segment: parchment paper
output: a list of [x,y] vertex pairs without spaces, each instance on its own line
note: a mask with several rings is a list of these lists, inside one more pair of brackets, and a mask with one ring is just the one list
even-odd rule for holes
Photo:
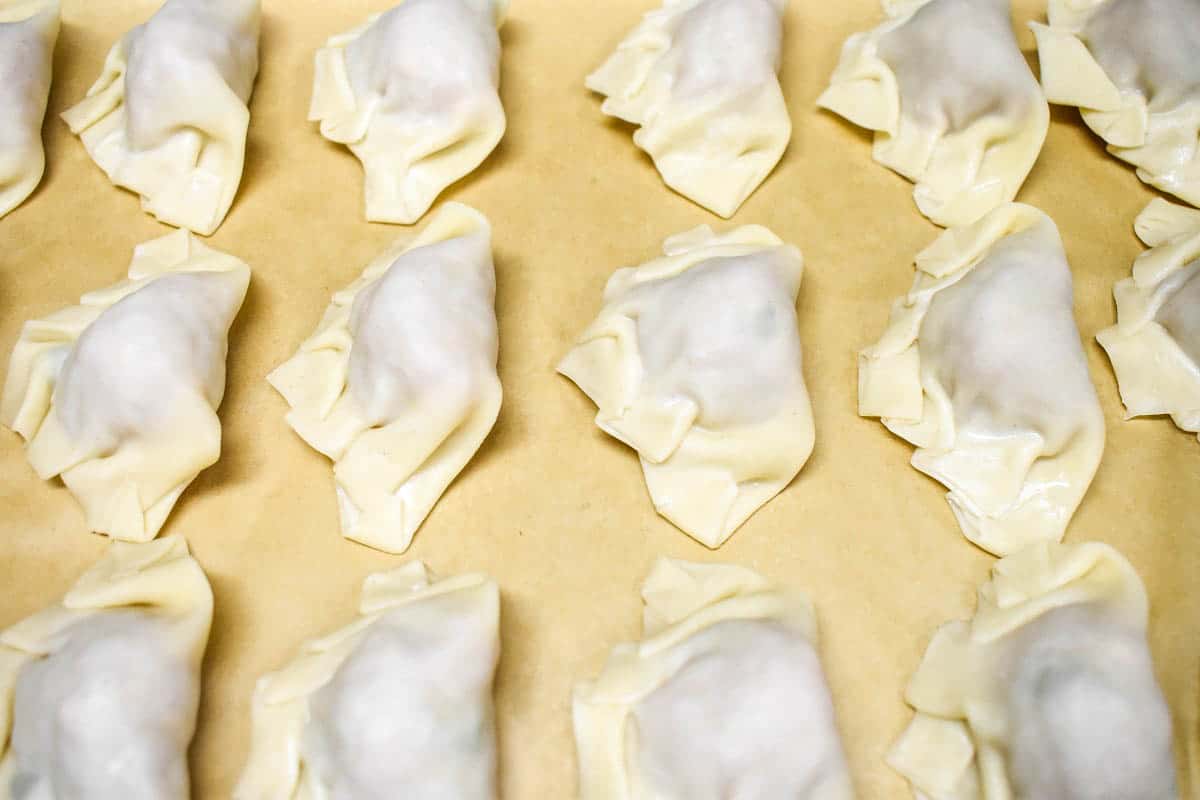
[[[910,184],[871,161],[867,134],[814,107],[846,36],[881,19],[875,0],[793,1],[787,13],[782,80],[796,130],[782,164],[729,223],[667,190],[624,124],[606,119],[582,81],[656,0],[515,0],[503,32],[502,93],[509,119],[507,137],[480,170],[442,195],[477,206],[494,223],[504,405],[491,438],[429,516],[406,558],[424,558],[439,574],[488,570],[503,586],[503,653],[497,688],[503,798],[514,800],[573,797],[576,783],[568,698],[574,681],[597,673],[610,646],[640,634],[638,586],[657,555],[741,563],[810,592],[819,614],[823,658],[860,797],[907,798],[907,789],[881,759],[910,716],[900,694],[936,625],[971,613],[975,589],[995,561],[961,537],[941,487],[908,466],[911,448],[874,421],[857,418],[855,351],[877,339],[891,303],[912,281],[911,258],[938,233],[912,205]],[[249,295],[231,336],[222,458],[187,490],[165,530],[184,533],[215,587],[216,609],[191,768],[196,798],[226,798],[245,760],[252,683],[290,658],[302,640],[351,619],[364,575],[402,562],[340,538],[330,464],[285,427],[285,404],[263,380],[313,329],[333,290],[349,283],[384,245],[407,229],[363,221],[360,164],[306,122],[315,48],[389,4],[384,0],[266,0],[244,180],[228,219],[209,241],[247,261],[254,270]],[[593,427],[594,407],[552,368],[596,310],[608,274],[656,255],[664,237],[694,226],[762,223],[803,250],[807,263],[798,312],[817,427],[816,451],[796,482],[749,521],[719,552],[709,552],[653,513],[634,453]],[[1200,443],[1162,418],[1124,422],[1112,371],[1092,336],[1115,319],[1110,290],[1140,250],[1131,222],[1153,195],[1085,129],[1074,110],[1056,108],[1045,149],[1020,198],[1048,211],[1061,228],[1076,279],[1077,317],[1108,421],[1108,445],[1100,470],[1069,531],[1068,540],[1098,539],[1116,545],[1138,567],[1153,600],[1151,638],[1160,678],[1174,710],[1182,796],[1196,797],[1200,779],[1198,724],[1200,656],[1200,550],[1195,511],[1200,494]],[[48,173],[35,195],[0,223],[0,353],[5,364],[21,325],[123,277],[134,245],[168,231],[140,210],[136,196],[112,186],[56,115],[84,95],[116,37],[154,12],[154,0],[65,0],[46,130]],[[0,626],[8,626],[61,595],[107,544],[85,530],[81,512],[63,486],[36,479],[15,433],[0,435]],[[1041,4],[1017,2],[1023,48],[1034,47],[1024,26]]]

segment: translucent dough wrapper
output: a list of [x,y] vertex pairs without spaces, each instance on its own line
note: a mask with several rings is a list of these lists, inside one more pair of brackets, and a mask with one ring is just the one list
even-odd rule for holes
[[791,124],[778,78],[782,38],[782,15],[787,0],[665,0],[661,8],[647,13],[603,65],[587,78],[587,87],[605,96],[602,112],[639,126],[633,142],[650,155],[667,186],[722,217],[730,218],[777,165],[791,137]]
[[441,207],[415,238],[403,237],[374,259],[355,282],[335,294],[315,333],[301,345],[296,354],[267,377],[291,407],[286,420],[310,446],[332,459],[343,536],[393,554],[403,552],[441,495],[478,450],[497,418],[503,393],[496,369],[498,350],[490,224],[480,212],[455,202]]
[[1107,143],[1108,152],[1136,167],[1139,179],[1195,206],[1200,205],[1200,60],[1195,57],[1200,44],[1200,6],[1192,0],[1048,0],[1048,25],[1029,23],[1037,38],[1042,83],[1049,102],[1079,107],[1085,123]]
[[1150,248],[1135,259],[1131,277],[1118,282],[1114,289],[1117,307],[1117,324],[1097,334],[1097,340],[1106,350],[1117,376],[1127,418],[1167,413],[1182,430],[1200,434],[1200,212],[1155,198],[1137,218],[1134,230]]
[[253,698],[253,734],[248,763],[233,794],[234,800],[301,800],[330,797],[383,800],[401,791],[406,800],[496,800],[496,751],[492,683],[500,651],[498,586],[485,576],[476,574],[436,580],[420,561],[367,577],[363,585],[359,619],[330,635],[307,642],[292,663],[259,679]]
[[366,217],[372,221],[412,224],[422,217],[445,188],[474,170],[493,151],[505,132],[506,118],[499,96],[500,43],[497,31],[508,0],[405,0],[390,10],[370,17],[363,25],[333,37],[316,53],[314,83],[309,120],[319,122],[323,137],[347,145],[364,165]]
[[910,781],[917,797],[929,800],[1007,800],[1011,798],[1138,798],[1142,800],[1177,800],[1169,711],[1155,677],[1146,638],[1148,610],[1144,587],[1130,564],[1110,546],[1094,543],[1067,545],[1040,543],[996,563],[990,580],[980,589],[974,618],[945,625],[935,633],[905,696],[917,715],[889,753],[888,763]]
[[143,209],[165,223],[208,236],[220,226],[232,204],[242,177],[246,138],[250,115],[247,105],[258,69],[259,0],[168,0],[151,19],[128,32],[109,52],[100,76],[87,93],[86,98],[62,114],[72,132],[78,135],[90,156],[114,184],[140,194]]
[[606,285],[602,310],[557,368],[576,384],[597,404],[596,425],[638,452],[651,498],[658,512],[696,540],[715,548],[796,476],[811,452],[815,435],[810,403],[804,380],[795,305],[803,269],[800,252],[760,226],[744,226],[719,235],[705,226],[666,239],[663,257],[615,273]]
[[1009,0],[895,0],[883,3],[889,18],[876,28],[851,36],[844,44],[840,61],[818,104],[875,133],[873,159],[915,183],[914,198],[921,213],[940,226],[966,225],[1014,198],[1039,155],[1050,123],[1048,105],[1020,50],[1011,25]]
[[893,304],[889,324],[881,339],[859,355],[859,414],[878,417],[894,433],[916,446],[912,464],[950,489],[947,498],[966,538],[994,554],[1008,555],[1035,541],[1059,541],[1091,482],[1104,449],[1104,419],[1089,374],[1074,317],[1071,273],[1056,226],[1045,214],[1027,205],[1008,203],[971,225],[947,230],[916,257],[917,275],[911,290]]
[[660,559],[643,585],[644,639],[614,647],[599,678],[575,687],[573,708],[582,800],[721,800],[732,796],[745,800],[849,800],[853,794],[837,730],[832,703],[816,649],[816,619],[805,595],[779,589],[755,572],[739,567]]
[[82,505],[91,530],[129,541],[146,541],[156,536],[179,497],[200,471],[218,461],[222,430],[216,411],[224,395],[227,335],[244,299],[250,279],[250,268],[237,258],[205,246],[189,232],[181,230],[136,246],[126,281],[84,295],[78,304],[25,324],[12,354],[0,404],[0,421],[26,439],[28,460],[43,480],[59,476]]
[[90,800],[186,800],[189,796],[187,752],[195,727],[200,690],[200,669],[212,617],[212,595],[207,579],[180,536],[171,536],[147,543],[113,542],[104,557],[81,577],[61,601],[0,633],[0,800],[86,797]]
[[60,24],[58,0],[0,0],[0,107],[5,111],[0,117],[0,218],[21,204],[40,183],[44,171],[45,161],[41,132],[51,84],[53,55]]

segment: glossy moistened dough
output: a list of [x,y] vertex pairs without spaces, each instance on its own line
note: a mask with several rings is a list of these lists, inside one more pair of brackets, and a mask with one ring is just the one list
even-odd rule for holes
[[635,268],[620,269],[608,281],[600,314],[558,366],[558,371],[576,383],[597,405],[596,425],[638,452],[651,498],[659,514],[708,547],[718,547],[752,514],[784,488],[805,464],[814,444],[813,416],[803,376],[795,306],[803,268],[800,252],[760,226],[744,226],[719,236],[705,225],[665,240],[664,256]]
[[1104,422],[1074,321],[1071,274],[1056,226],[1044,213],[1024,204],[1005,204],[971,226],[949,229],[916,257],[918,274],[911,290],[893,304],[890,322],[880,341],[859,355],[859,414],[879,417],[891,431],[917,447],[911,464],[949,488],[948,500],[967,538],[992,553],[1005,556],[1034,541],[1059,541],[1094,476],[1104,446]]
[[0,405],[0,421],[26,439],[28,460],[42,479],[59,476],[83,506],[91,530],[134,542],[154,538],[179,497],[200,471],[218,461],[222,428],[215,412],[224,394],[228,331],[244,299],[251,274],[246,263],[207,247],[185,230],[137,245],[126,281],[83,295],[79,304],[25,324],[12,355]]
[[1096,335],[1112,362],[1128,417],[1168,413],[1184,431],[1200,433],[1200,212],[1155,198],[1139,216],[1134,226],[1138,236],[1151,248],[1140,255],[1134,263],[1132,277],[1118,282],[1114,290],[1117,306],[1117,324]]
[[21,204],[41,182],[45,162],[41,131],[51,83],[53,54],[59,28],[59,8],[57,0],[0,0],[0,108],[3,112],[0,116],[0,218]]
[[405,0],[389,11],[373,15],[361,26],[331,38],[316,55],[314,84],[309,120],[320,122],[321,134],[332,141],[346,144],[364,165],[366,216],[371,221],[411,224],[421,218],[445,188],[472,171],[492,152],[505,132],[506,117],[498,94],[500,43],[497,31],[508,0]]
[[249,111],[247,105],[258,69],[259,0],[167,0],[159,11],[144,24],[131,29],[109,52],[101,75],[89,90],[85,99],[61,115],[113,184],[140,194],[143,208],[162,222],[208,235],[214,232],[228,213],[242,176]]
[[499,589],[493,580],[475,573],[436,581],[419,561],[368,577],[363,586],[359,618],[345,628],[305,644],[300,655],[287,666],[258,680],[253,701],[253,734],[249,760],[233,795],[235,800],[301,800],[320,797],[383,800],[402,796],[407,800],[494,800],[496,796],[496,748],[492,685],[499,654]]
[[200,669],[212,617],[212,594],[206,578],[181,536],[171,536],[145,544],[114,542],[104,557],[79,579],[62,601],[0,633],[0,800],[186,800],[189,796],[187,749],[195,728],[200,686]]
[[894,0],[884,3],[890,18],[874,29],[850,37],[844,45],[840,62],[818,104],[875,133],[874,159],[915,183],[914,198],[922,214],[941,226],[970,224],[1001,204],[1013,200],[1039,155],[1049,125],[1048,105],[1019,48],[1011,25],[1009,0]]
[[573,710],[582,800],[848,800],[853,796],[830,697],[816,649],[816,619],[805,595],[778,589],[757,573],[739,567],[660,559],[643,586],[645,639],[615,647],[597,681],[578,684],[574,693]]
[[354,283],[335,294],[315,333],[301,345],[296,354],[267,377],[291,406],[287,421],[308,444],[333,460],[343,535],[380,550],[402,553],[438,499],[479,448],[497,419],[502,393],[497,371],[498,341],[494,307],[495,283],[490,227],[484,215],[464,205],[449,202],[439,209],[416,238],[403,237],[372,261]]
[[1095,543],[1071,545],[1040,543],[998,562],[980,592],[974,619],[950,623],[937,630],[905,695],[917,714],[888,756],[888,763],[910,781],[917,797],[932,800],[1054,800],[1073,798],[1096,800],[1177,800],[1170,715],[1155,675],[1146,638],[1148,610],[1144,587],[1131,565],[1111,547]]
[[1193,0],[1048,0],[1048,25],[1031,23],[1037,40],[1042,82],[1050,102],[1080,107],[1084,122],[1107,143],[1109,152],[1136,167],[1140,180],[1200,207],[1200,57],[1200,4]]
[[633,142],[651,156],[668,187],[721,216],[730,218],[779,162],[791,136],[791,124],[777,75],[780,67],[783,11],[787,0],[664,0],[662,8],[649,12],[598,70],[587,78],[587,87],[605,96],[602,112],[639,126]]

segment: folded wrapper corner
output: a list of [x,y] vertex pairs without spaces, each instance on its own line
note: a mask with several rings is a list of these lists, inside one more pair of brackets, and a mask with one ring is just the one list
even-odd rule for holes
[[218,461],[222,430],[215,410],[223,399],[228,331],[243,302],[250,279],[250,268],[237,258],[209,248],[184,229],[136,246],[126,281],[84,295],[78,304],[25,324],[12,353],[0,403],[0,421],[26,439],[28,459],[41,479],[59,476],[84,508],[90,530],[128,541],[145,541],[155,537],[183,491],[202,470]]
[[827,687],[817,653],[817,622],[812,606],[805,594],[780,589],[755,571],[732,565],[698,563],[659,558],[643,586],[643,640],[614,646],[599,677],[576,685],[573,695],[573,720],[579,763],[581,800],[687,800],[695,786],[722,786],[735,795],[778,797],[802,800],[849,800],[853,795]]
[[315,333],[301,345],[296,354],[267,377],[289,404],[288,423],[309,445],[333,460],[342,533],[345,537],[390,553],[403,553],[439,498],[480,447],[498,416],[503,391],[496,371],[498,347],[494,305],[495,280],[489,222],[480,212],[456,202],[442,205],[416,237],[403,236],[370,263],[356,282],[335,294]]
[[910,292],[893,303],[889,324],[880,340],[859,354],[859,414],[878,417],[891,431],[917,447],[911,464],[948,487],[948,500],[966,537],[989,552],[1005,556],[1034,541],[1058,541],[1090,484],[1102,454],[1105,436],[1104,419],[1090,378],[1074,318],[1070,269],[1055,225],[1043,212],[1024,204],[1006,204],[971,225],[949,229],[916,257],[917,275]]
[[474,170],[495,149],[506,129],[506,116],[498,93],[500,46],[498,32],[508,0],[405,0],[389,11],[372,15],[363,25],[333,37],[316,53],[314,83],[308,120],[320,123],[321,134],[331,141],[346,144],[364,166],[366,218],[371,221],[410,224],[421,218],[445,188]]
[[0,219],[21,204],[37,187],[44,173],[45,159],[41,131],[51,85],[53,54],[60,25],[59,0],[0,0],[0,108],[5,109],[0,119]]
[[[496,800],[494,718],[490,691],[500,648],[499,631],[500,601],[498,585],[485,575],[473,573],[437,580],[422,562],[415,561],[395,569],[370,575],[363,583],[358,618],[336,632],[305,642],[298,656],[281,669],[258,679],[252,700],[252,738],[247,763],[232,796],[236,800],[295,800],[336,796],[350,784],[372,796],[386,796],[400,786],[415,796]],[[339,734],[370,739],[360,751],[351,740],[329,750],[324,737]],[[372,718],[372,714],[392,715],[399,711],[409,719]],[[391,627],[399,631],[403,644],[389,637]]]
[[1086,124],[1106,142],[1109,153],[1135,166],[1141,181],[1200,207],[1200,61],[1195,54],[1200,35],[1200,7],[1192,0],[1048,0],[1048,24],[1030,22],[1037,41],[1043,87],[1049,102],[1078,107]]
[[[211,623],[213,600],[209,582],[181,536],[172,535],[147,543],[112,542],[104,556],[81,576],[61,601],[0,632],[0,798],[56,797],[55,786],[86,786],[100,796],[117,796],[134,784],[156,798],[187,798],[186,751],[194,729],[199,695],[199,673]],[[181,765],[182,774],[156,770],[159,757]],[[175,689],[166,696],[155,696],[155,687]],[[21,717],[34,712],[38,718]]]
[[604,64],[586,79],[588,88],[605,96],[602,112],[639,126],[633,137],[636,145],[649,153],[667,186],[722,217],[730,218],[776,167],[791,137],[791,123],[778,79],[782,36],[782,14],[787,0],[665,0],[661,8],[647,13]]
[[88,153],[114,184],[140,194],[143,209],[165,223],[208,236],[218,228],[232,205],[242,176],[249,116],[248,102],[258,68],[259,0],[168,0],[149,21],[132,29],[110,49],[101,74],[84,99],[61,115],[72,131],[79,136]]
[[801,253],[761,226],[744,226],[720,235],[703,226],[665,240],[663,257],[614,273],[605,290],[603,310],[557,367],[597,404],[596,425],[638,452],[650,494],[657,511],[689,535],[711,548],[719,547],[750,516],[791,482],[811,454],[815,435],[810,403],[803,377],[795,305],[802,274]]
[[1012,31],[1008,0],[922,0],[884,3],[889,18],[872,30],[855,34],[846,41],[829,86],[820,97],[817,104],[875,133],[873,159],[915,183],[914,198],[921,213],[940,226],[968,225],[1000,205],[1014,199],[1040,153],[1049,126],[1049,110],[1037,82],[1026,63]]
[[979,589],[976,613],[971,620],[951,622],[938,629],[905,693],[916,714],[887,756],[887,763],[910,782],[919,800],[1000,800],[1013,797],[1098,796],[1176,800],[1169,714],[1154,677],[1146,641],[1148,602],[1142,582],[1128,561],[1110,546],[1090,542],[1078,544],[1039,543],[995,563],[990,580]]
[[1149,248],[1134,261],[1132,276],[1117,283],[1114,290],[1117,307],[1117,324],[1100,332],[1096,337],[1107,353],[1115,371],[1127,418],[1168,413],[1180,429],[1200,434],[1200,210],[1183,207],[1157,197],[1138,217],[1134,229]]

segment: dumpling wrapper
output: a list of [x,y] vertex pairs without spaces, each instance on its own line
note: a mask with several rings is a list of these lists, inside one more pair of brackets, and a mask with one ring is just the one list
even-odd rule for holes
[[1150,247],[1135,260],[1131,277],[1118,282],[1113,290],[1117,305],[1117,325],[1100,332],[1096,338],[1107,352],[1116,373],[1127,418],[1168,413],[1179,428],[1200,434],[1200,212],[1155,198],[1138,217],[1134,226],[1139,238]]
[[650,155],[667,186],[722,217],[731,217],[777,165],[791,137],[791,123],[777,75],[780,67],[782,39],[782,16],[787,0],[664,0],[662,8],[648,12],[605,63],[585,80],[588,88],[605,96],[602,112],[641,127],[634,134],[634,143]]
[[643,586],[645,639],[615,647],[597,681],[578,684],[574,692],[573,711],[582,800],[779,800],[849,800],[853,793],[837,729],[832,702],[816,649],[816,619],[805,595],[779,589],[751,570],[729,565],[710,565],[660,558]]
[[0,219],[21,204],[39,184],[44,172],[45,158],[41,132],[51,84],[53,55],[60,24],[58,0],[0,0],[0,109],[5,109],[0,118]]
[[436,580],[420,561],[367,577],[363,585],[359,618],[341,630],[306,643],[295,661],[257,681],[253,702],[253,737],[248,762],[233,795],[234,800],[283,800],[324,797],[384,800],[401,794],[407,800],[496,800],[496,730],[491,687],[499,655],[499,591],[495,582],[480,573]]
[[500,41],[497,32],[507,6],[507,0],[405,0],[389,11],[369,17],[364,24],[329,39],[316,54],[313,92],[308,119],[320,123],[321,134],[331,141],[346,144],[364,165],[366,217],[370,221],[412,224],[422,217],[445,188],[474,170],[493,151],[505,132],[506,118],[499,96]]
[[750,515],[790,484],[812,452],[815,434],[810,402],[805,384],[795,306],[802,275],[802,254],[761,226],[744,226],[720,235],[703,225],[665,240],[664,256],[637,267],[618,270],[606,284],[603,309],[558,366],[558,371],[579,386],[598,407],[596,425],[638,452],[651,498],[658,512],[689,535],[711,548],[719,547]]
[[1085,123],[1106,142],[1109,153],[1135,166],[1141,181],[1200,207],[1200,57],[1200,5],[1193,0],[1048,0],[1048,25],[1031,22],[1037,41],[1043,87],[1050,102],[1079,107]]
[[104,557],[77,581],[62,601],[0,633],[0,800],[51,800],[55,798],[186,800],[189,796],[187,752],[195,727],[200,690],[200,669],[212,617],[212,593],[206,577],[181,536],[169,536],[146,544],[113,542]]
[[875,133],[873,159],[915,183],[914,199],[921,213],[940,226],[966,225],[1014,198],[1037,159],[1048,130],[1050,109],[1021,52],[1011,25],[1009,0],[884,0],[888,19],[876,28],[851,36],[843,46],[840,62],[818,104]]
[[1177,800],[1169,710],[1155,678],[1146,636],[1148,603],[1143,585],[1130,563],[1109,546],[1096,543],[1067,545],[1040,543],[996,563],[990,580],[980,589],[974,618],[943,625],[935,634],[905,696],[918,713],[891,750],[887,762],[910,781],[917,797],[927,800],[1008,800],[1012,798],[1137,798],[1141,800]]
[[495,279],[489,222],[480,212],[459,203],[443,204],[416,238],[402,237],[370,263],[356,282],[335,294],[314,334],[267,378],[289,403],[288,424],[311,446],[333,460],[342,533],[346,537],[386,552],[403,553],[438,499],[473,456],[495,423],[503,394],[497,373],[498,341],[494,307]]
[[90,529],[122,540],[145,541],[155,537],[186,486],[205,468],[218,461],[222,430],[216,412],[224,393],[228,331],[243,302],[250,278],[248,265],[236,258],[209,248],[182,229],[136,246],[126,281],[83,295],[79,304],[25,324],[13,351],[0,403],[0,421],[26,439],[28,459],[41,479],[59,476],[83,507]]
[[972,225],[947,230],[916,257],[917,276],[910,292],[893,303],[890,321],[880,341],[859,354],[859,415],[881,417],[886,428],[916,446],[912,466],[949,487],[948,501],[966,537],[989,552],[1006,556],[1035,541],[1058,541],[1091,482],[1101,458],[1105,436],[1104,419],[1089,373],[1073,315],[1072,276],[1056,226],[1043,212],[1024,204],[1007,204]]
[[246,136],[250,117],[247,105],[258,69],[259,0],[167,0],[159,11],[144,24],[132,29],[110,49],[100,76],[84,100],[61,114],[73,133],[78,134],[88,153],[114,184],[140,194],[143,209],[163,222],[209,236],[224,221],[242,178]]

